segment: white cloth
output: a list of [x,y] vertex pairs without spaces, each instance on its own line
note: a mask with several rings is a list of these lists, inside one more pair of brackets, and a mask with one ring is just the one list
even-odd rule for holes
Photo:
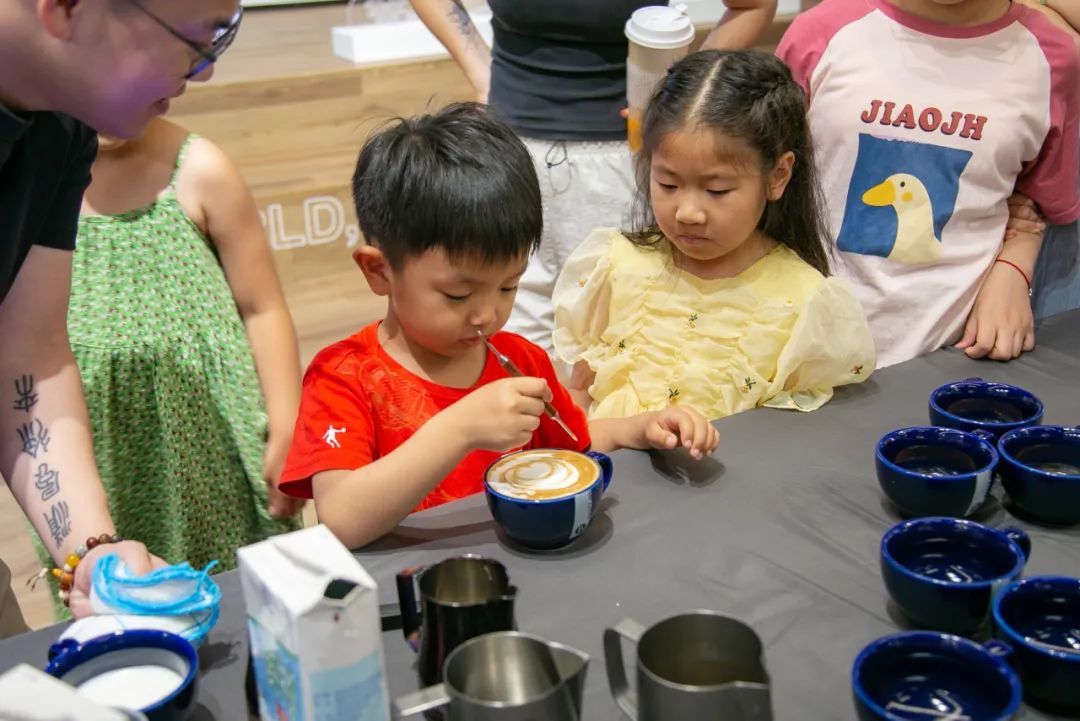
[[568,257],[595,227],[622,226],[627,220],[635,189],[631,154],[625,141],[595,142],[551,141],[522,138],[533,158],[541,188],[544,226],[540,247],[530,259],[528,267],[519,284],[513,311],[505,329],[518,334],[546,350],[560,372],[565,373],[554,353],[551,336],[555,326],[552,297],[556,281]]
[[95,615],[72,624],[66,635],[76,638],[91,635],[111,624],[120,628],[156,628],[180,635],[198,646],[216,623],[220,613],[221,591],[209,574],[216,561],[199,572],[186,563],[154,570],[142,576],[135,576],[118,556],[111,554],[100,559],[94,569],[89,605]]

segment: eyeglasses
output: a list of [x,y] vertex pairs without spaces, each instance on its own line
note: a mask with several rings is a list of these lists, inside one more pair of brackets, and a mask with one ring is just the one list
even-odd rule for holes
[[130,0],[131,3],[163,29],[197,53],[199,57],[193,64],[185,79],[190,79],[200,74],[209,66],[217,61],[233,42],[238,32],[243,14],[243,6],[238,7],[237,12],[227,26],[217,29],[213,38],[209,45],[194,42],[185,36],[168,23],[159,17],[147,8],[138,0]]

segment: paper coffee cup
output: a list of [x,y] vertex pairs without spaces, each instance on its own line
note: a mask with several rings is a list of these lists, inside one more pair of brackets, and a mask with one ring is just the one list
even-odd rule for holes
[[628,138],[632,151],[636,152],[641,146],[641,118],[656,85],[672,64],[686,55],[695,36],[695,29],[684,4],[673,6],[648,6],[636,10],[625,25],[625,36],[629,39],[627,69]]

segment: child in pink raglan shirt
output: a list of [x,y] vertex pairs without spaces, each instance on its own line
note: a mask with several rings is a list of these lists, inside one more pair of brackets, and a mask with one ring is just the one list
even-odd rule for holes
[[1020,233],[1002,244],[1013,190],[1032,199],[1049,223],[1069,223],[1080,217],[1077,183],[1080,104],[1080,63],[1070,36],[1032,8],[1002,0],[827,0],[796,18],[777,50],[807,92],[811,125],[827,200],[830,231],[842,258],[836,270],[852,282],[870,321],[882,367],[955,343],[973,357],[1012,358],[1034,346],[1029,287],[1042,236]]

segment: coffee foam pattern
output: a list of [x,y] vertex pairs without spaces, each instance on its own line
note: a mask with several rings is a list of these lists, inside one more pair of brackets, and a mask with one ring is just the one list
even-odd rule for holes
[[595,480],[595,474],[590,477],[584,474],[581,465],[570,459],[544,455],[526,453],[506,458],[493,467],[488,480],[490,487],[498,493],[515,498],[557,497],[561,495],[559,491],[573,491],[585,487]]

